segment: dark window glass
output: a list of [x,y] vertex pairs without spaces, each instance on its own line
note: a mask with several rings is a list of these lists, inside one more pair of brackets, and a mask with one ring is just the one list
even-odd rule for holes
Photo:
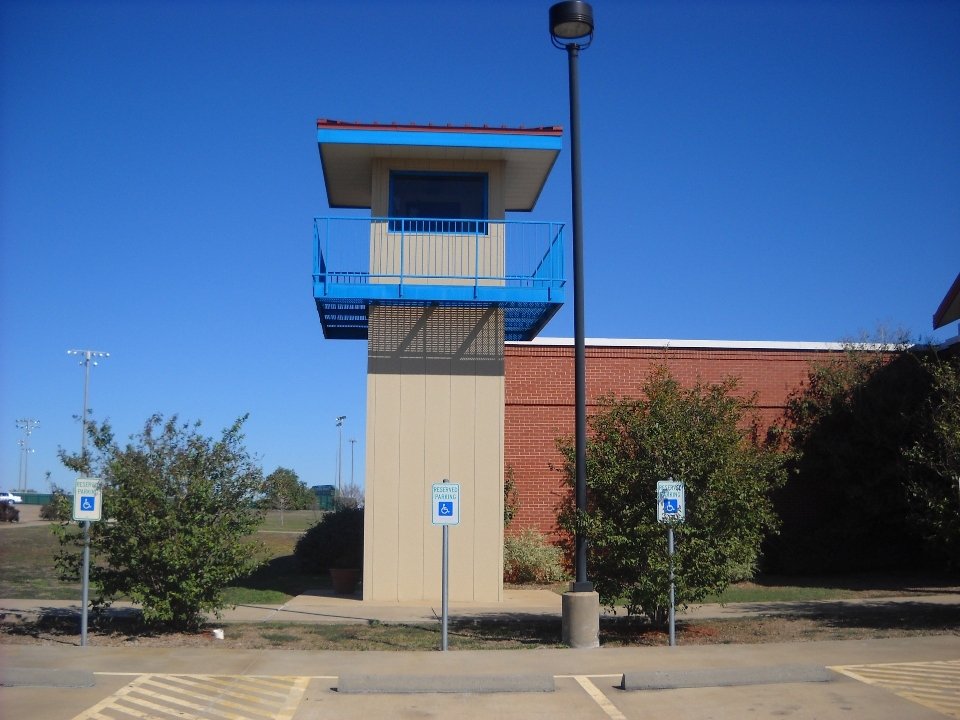
[[390,231],[433,232],[486,232],[486,223],[475,222],[487,218],[486,193],[487,176],[483,175],[463,174],[395,173],[390,176],[390,218],[404,218],[390,223]]

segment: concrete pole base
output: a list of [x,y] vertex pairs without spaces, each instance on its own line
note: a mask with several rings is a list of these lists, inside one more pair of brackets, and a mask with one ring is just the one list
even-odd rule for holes
[[599,648],[599,594],[595,592],[567,592],[562,594],[562,642],[572,648]]

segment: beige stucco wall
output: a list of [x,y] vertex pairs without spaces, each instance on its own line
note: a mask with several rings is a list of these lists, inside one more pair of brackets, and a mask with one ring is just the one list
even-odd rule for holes
[[461,523],[450,529],[450,598],[459,601],[502,601],[504,350],[503,311],[495,308],[401,307],[373,306],[369,318],[365,540],[363,600],[398,601],[441,598],[441,528],[432,525],[430,511],[431,485],[446,478],[461,485]]

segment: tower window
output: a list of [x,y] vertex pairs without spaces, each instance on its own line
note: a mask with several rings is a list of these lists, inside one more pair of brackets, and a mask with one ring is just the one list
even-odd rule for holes
[[390,176],[390,193],[389,216],[399,220],[390,222],[390,231],[433,232],[486,232],[486,223],[476,222],[487,219],[487,175],[467,173],[399,172],[392,172]]

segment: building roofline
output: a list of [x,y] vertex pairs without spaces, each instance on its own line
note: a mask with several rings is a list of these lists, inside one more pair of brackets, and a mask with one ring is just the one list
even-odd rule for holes
[[520,135],[562,137],[562,126],[541,126],[534,128],[526,128],[522,126],[515,128],[508,128],[505,124],[498,128],[492,128],[487,125],[479,126],[472,126],[468,124],[462,126],[455,126],[450,123],[443,125],[418,125],[412,122],[408,125],[399,124],[395,121],[388,124],[355,122],[351,123],[339,120],[317,119],[317,130],[348,130],[422,132],[457,133],[477,133],[501,135]]
[[934,329],[938,329],[956,320],[960,319],[960,274],[959,274],[944,297],[940,305],[933,316],[933,325]]
[[[840,351],[849,346],[845,343],[833,342],[746,341],[724,340],[649,339],[595,338],[585,338],[585,344],[590,347],[622,347],[688,349],[769,350],[808,351]],[[566,346],[573,346],[574,338],[538,337],[531,341],[509,341],[507,345]],[[880,344],[862,344],[863,348],[880,349]]]

